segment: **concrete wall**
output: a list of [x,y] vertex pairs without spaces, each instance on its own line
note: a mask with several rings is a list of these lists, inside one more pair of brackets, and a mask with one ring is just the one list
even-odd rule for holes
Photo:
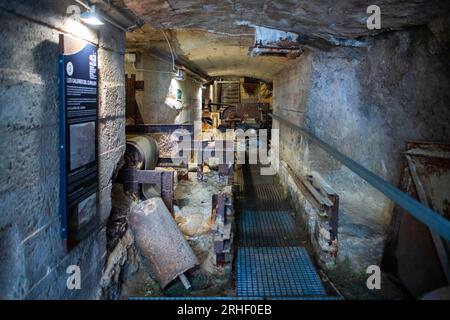
[[[336,48],[330,51],[307,51],[277,76],[274,82],[274,105],[275,113],[306,128],[325,141],[396,186],[399,179],[402,152],[407,140],[450,141],[450,76],[447,51],[443,48],[436,47],[436,40],[427,28],[385,34],[372,39],[365,48]],[[341,196],[339,239],[340,259],[348,258],[355,268],[363,268],[372,263],[380,263],[387,226],[390,221],[392,205],[386,198],[312,143],[301,138],[299,134],[281,124],[281,159],[299,174],[312,170],[319,171]],[[282,177],[286,171],[282,164],[280,171]],[[283,182],[289,191],[286,177]],[[279,123],[275,121],[274,127],[280,127]]]
[[[0,0],[0,126],[0,268],[0,298],[25,298],[34,299],[57,298],[94,298],[99,296],[100,279],[106,255],[106,228],[102,225],[68,254],[64,254],[60,233],[61,220],[59,208],[59,138],[58,39],[58,35],[62,33],[93,42],[99,46],[99,109],[100,211],[103,225],[108,218],[111,208],[111,176],[125,149],[125,99],[123,54],[125,41],[123,32],[107,24],[95,30],[89,28],[66,15],[67,8],[74,1],[29,0],[19,1]],[[82,289],[71,291],[66,288],[66,268],[72,264],[81,266]]]
[[[137,80],[144,80],[145,91],[137,91],[136,100],[144,122],[148,124],[174,124],[192,123],[196,120],[201,120],[201,102],[202,97],[201,88],[201,83],[188,75],[184,81],[178,81],[174,79],[174,75],[171,64],[164,61],[144,52],[137,55],[137,60],[135,64],[129,63],[126,64],[126,72],[128,75],[135,74]],[[175,101],[169,97],[171,91],[178,89],[182,90],[182,97],[181,101]]]

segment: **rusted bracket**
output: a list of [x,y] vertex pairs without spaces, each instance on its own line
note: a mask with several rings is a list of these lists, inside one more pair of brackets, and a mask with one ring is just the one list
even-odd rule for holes
[[241,104],[237,104],[236,107],[236,113],[239,118],[243,121],[244,121],[249,118],[256,119],[254,120],[260,121],[261,115],[260,111],[259,110],[259,103],[243,103]]
[[225,192],[219,194],[213,195],[212,200],[212,218],[214,222],[213,232],[214,236],[214,252],[216,256],[216,264],[221,265],[231,262],[232,258],[232,250],[233,234],[232,225],[231,221],[227,220],[226,212],[227,200]]
[[224,180],[227,176],[229,179],[233,177],[234,173],[234,165],[232,164],[219,164],[218,168],[219,178],[222,180]]
[[316,201],[316,203],[319,208],[319,214],[324,217],[328,219],[329,224],[331,228],[330,236],[332,241],[337,239],[338,233],[338,225],[339,203],[339,197],[336,192],[323,181],[322,178],[315,173],[308,175],[302,179],[302,182]]
[[203,181],[204,177],[203,167],[203,163],[197,165],[197,180],[199,181]]
[[[234,163],[235,155],[234,144],[232,149],[222,148],[209,147],[208,145],[210,141],[201,141],[197,140],[193,142],[193,149],[195,153],[195,158],[198,164],[197,169],[197,178],[199,181],[203,181],[203,170],[204,162],[209,159],[204,156],[205,150],[209,150],[212,158],[217,158],[221,155],[220,163],[218,166],[219,179],[224,179],[227,177],[231,180],[234,174]],[[231,155],[229,154],[232,153],[232,162],[228,163],[229,159],[226,157]],[[227,145],[226,141],[224,145]],[[199,150],[200,145],[201,149]],[[221,142],[224,143],[224,141]]]
[[222,224],[226,223],[225,207],[226,199],[226,195],[223,193],[220,194],[212,196],[212,200],[213,216],[214,219]]
[[174,167],[187,169],[188,167],[188,157],[173,157],[169,158],[165,157],[159,157],[157,166],[160,167],[169,167],[174,168]]
[[313,173],[300,178],[289,166],[288,171],[298,187],[302,190],[312,204],[317,208],[319,215],[322,219],[327,219],[330,230],[330,241],[337,240],[338,234],[339,196],[332,188],[328,186],[318,174]]
[[121,169],[118,178],[118,182],[122,183],[125,191],[136,194],[139,194],[140,190],[139,184],[147,184],[154,185],[156,190],[159,190],[162,198],[169,211],[173,213],[174,184],[174,172],[170,171],[141,170],[139,170],[132,168]]
[[197,180],[199,181],[203,181],[204,176],[203,167],[203,151],[208,145],[209,141],[197,140],[192,140],[191,144],[191,148],[193,155],[194,162],[197,163]]

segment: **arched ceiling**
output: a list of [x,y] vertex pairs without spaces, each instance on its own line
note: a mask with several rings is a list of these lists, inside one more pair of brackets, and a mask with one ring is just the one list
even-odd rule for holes
[[439,16],[450,16],[450,1],[434,0],[379,0],[375,3],[382,9],[381,30],[368,30],[366,23],[368,16],[365,9],[375,2],[371,0],[222,0],[119,0],[130,10],[147,24],[143,27],[126,36],[130,46],[141,44],[164,51],[165,41],[161,32],[155,29],[169,29],[171,41],[174,45],[178,58],[190,63],[199,71],[210,76],[221,76],[228,75],[249,76],[269,80],[284,67],[289,60],[285,58],[275,57],[251,57],[246,54],[254,42],[254,26],[261,26],[286,31],[294,32],[300,35],[300,41],[307,45],[355,45],[362,38],[385,31],[426,24]]
[[[202,30],[189,30],[184,29],[166,31],[177,57],[177,60],[199,73],[212,77],[221,76],[245,76],[257,78],[267,81],[271,81],[274,75],[279,73],[289,59],[281,57],[270,57],[266,56],[252,57],[247,54],[249,49],[253,45],[254,39],[252,33],[246,33],[246,35],[234,36],[210,33]],[[161,30],[155,29],[147,25],[131,33],[127,34],[127,47],[131,49],[138,48],[142,48],[154,51],[164,55],[169,59],[170,53],[168,45]]]

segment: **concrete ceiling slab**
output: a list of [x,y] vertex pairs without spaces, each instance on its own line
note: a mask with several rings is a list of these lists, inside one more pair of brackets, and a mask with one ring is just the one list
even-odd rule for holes
[[[394,0],[339,0],[235,0],[122,0],[127,7],[147,23],[157,28],[176,29],[184,28],[199,29],[215,32],[230,33],[239,33],[241,25],[252,26],[260,26],[294,32],[311,39],[323,39],[333,44],[340,39],[353,39],[384,31],[425,24],[437,16],[447,16],[450,12],[450,1],[434,0]],[[367,29],[366,21],[369,16],[366,12],[368,5],[376,4],[381,8],[382,20],[381,31],[372,31]]]
[[170,38],[178,59],[187,62],[200,72],[212,76],[249,76],[269,81],[285,66],[289,59],[277,57],[248,57],[248,50],[254,43],[254,26],[260,26],[298,33],[301,41],[306,45],[322,46],[341,45],[360,45],[360,38],[386,31],[427,24],[438,16],[448,16],[450,12],[450,1],[434,0],[406,0],[400,1],[380,0],[376,3],[381,9],[381,30],[368,30],[366,23],[368,16],[366,10],[369,5],[373,4],[373,0],[323,0],[319,1],[305,0],[222,0],[121,0],[125,6],[146,23],[143,27],[127,35],[128,43],[130,47],[141,45],[169,54],[161,29],[169,30]]

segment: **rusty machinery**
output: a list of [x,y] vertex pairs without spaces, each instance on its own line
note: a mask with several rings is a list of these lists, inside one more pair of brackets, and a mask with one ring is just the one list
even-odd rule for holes
[[224,127],[233,128],[240,127],[240,124],[246,124],[246,127],[259,128],[270,128],[270,112],[268,103],[241,103],[234,106],[229,106],[224,109],[221,113],[221,122],[226,126]]
[[154,170],[159,158],[159,149],[155,140],[146,134],[127,139],[127,147],[125,157],[125,165],[120,171],[117,181],[123,184],[124,190],[136,196],[141,197],[143,201],[134,206],[128,218],[129,225],[133,231],[137,247],[141,253],[149,262],[154,275],[163,289],[174,279],[179,278],[187,290],[191,286],[184,273],[198,265],[198,260],[191,248],[183,236],[171,214],[173,210],[174,194],[174,171],[160,171]]
[[[143,256],[148,259],[155,275],[162,288],[166,287],[172,280],[179,278],[187,288],[191,287],[184,273],[198,265],[198,260],[181,233],[172,217],[174,198],[174,172],[152,170],[160,163],[159,150],[155,140],[145,133],[171,131],[177,126],[152,126],[142,125],[133,127],[135,132],[140,130],[140,135],[127,139],[127,148],[125,156],[125,165],[120,171],[117,181],[123,184],[124,190],[142,198],[143,201],[136,205],[130,214],[129,223],[134,233],[136,240],[136,244]],[[231,221],[226,216],[227,210],[232,210],[233,200],[224,194],[213,195],[213,221],[214,249],[216,264],[224,264],[232,261],[232,244],[233,234]],[[203,179],[203,162],[209,160],[203,152],[211,142],[194,140],[193,150],[201,151],[201,158],[197,159],[200,163],[198,173],[199,179]],[[232,163],[227,163],[225,155],[218,167],[219,175],[222,179],[227,177],[232,178],[234,171],[234,153],[232,153]],[[212,157],[216,156],[215,151],[209,153]],[[234,152],[234,148],[226,151]],[[201,146],[200,150],[194,148]]]
[[[147,136],[164,135],[170,138],[171,137],[180,133],[193,135],[194,129],[194,124],[142,124],[140,125],[130,125],[126,127],[126,134],[132,136],[130,135]],[[158,158],[157,165],[159,167],[187,167],[189,159],[186,157],[175,157],[171,155],[169,157],[166,153],[171,153],[164,149],[161,145],[161,151]]]
[[168,209],[172,212],[173,208],[174,178],[174,173],[170,171],[160,171],[152,170],[155,168],[159,154],[159,149],[154,139],[148,136],[143,135],[127,139],[126,143],[127,147],[125,155],[125,166],[120,170],[117,181],[122,183],[125,191],[141,198],[148,199],[154,196],[161,196]]
[[203,182],[204,174],[203,172],[205,163],[209,163],[212,158],[218,158],[218,173],[221,180],[228,178],[228,181],[231,182],[233,178],[234,172],[235,154],[234,141],[221,140],[215,141],[209,141],[195,140],[193,142],[194,158],[197,164],[197,179]]

